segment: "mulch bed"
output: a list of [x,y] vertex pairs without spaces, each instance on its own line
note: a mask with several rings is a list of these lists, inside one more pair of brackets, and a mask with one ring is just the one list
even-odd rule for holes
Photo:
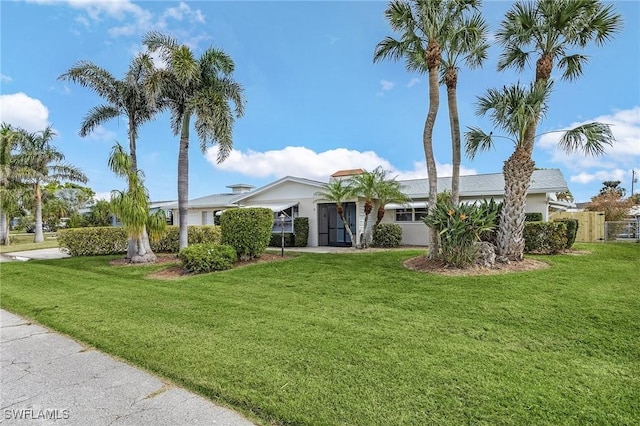
[[544,262],[532,259],[525,259],[520,262],[511,262],[507,264],[501,263],[497,263],[493,268],[483,267],[475,265],[465,268],[457,268],[447,267],[443,262],[431,260],[426,256],[422,255],[408,260],[403,263],[405,267],[412,270],[449,276],[467,276],[490,275],[501,274],[513,272],[520,272],[548,268],[550,265]]

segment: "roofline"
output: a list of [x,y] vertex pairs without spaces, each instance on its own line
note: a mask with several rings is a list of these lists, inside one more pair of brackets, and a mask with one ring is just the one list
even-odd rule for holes
[[233,201],[237,203],[246,199],[252,196],[257,195],[266,191],[283,183],[288,182],[292,182],[311,185],[314,186],[321,187],[326,183],[309,179],[296,177],[292,176],[285,176],[285,177],[259,188],[252,191],[239,194],[237,195],[242,195]]

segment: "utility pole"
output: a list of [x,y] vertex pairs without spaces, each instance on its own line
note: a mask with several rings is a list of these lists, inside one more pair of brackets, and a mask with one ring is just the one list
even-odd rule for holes
[[631,189],[631,197],[633,197],[634,193],[634,183],[638,182],[637,181],[637,179],[635,176],[636,174],[635,169],[632,169]]

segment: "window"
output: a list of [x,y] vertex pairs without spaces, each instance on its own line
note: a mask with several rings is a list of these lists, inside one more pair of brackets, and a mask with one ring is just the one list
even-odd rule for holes
[[406,209],[396,209],[395,212],[395,218],[396,222],[409,222],[413,220],[413,213],[412,209],[408,208],[409,209],[405,208]]
[[414,214],[415,216],[414,221],[422,221],[423,217],[427,216],[428,215],[428,211],[427,208],[415,208],[414,210]]

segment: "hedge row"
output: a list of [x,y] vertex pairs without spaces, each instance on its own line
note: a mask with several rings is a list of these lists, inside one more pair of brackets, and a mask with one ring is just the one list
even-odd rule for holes
[[524,227],[525,253],[553,254],[558,253],[564,250],[567,245],[567,227],[565,223],[561,222],[526,222]]
[[220,226],[222,230],[221,239],[222,244],[227,244],[235,249],[239,259],[244,260],[248,260],[260,256],[265,250],[271,238],[273,225],[273,210],[264,208],[243,208],[239,209],[228,209],[220,216]]
[[196,273],[204,273],[229,269],[232,267],[237,258],[235,249],[229,246],[215,243],[202,243],[190,245],[179,252],[178,257],[181,261],[184,268],[188,271]]
[[391,248],[400,247],[402,240],[402,229],[400,225],[396,224],[379,224],[375,229],[373,235],[372,246],[377,247]]
[[[59,247],[66,249],[71,256],[83,256],[117,254],[126,253],[128,236],[123,227],[92,227],[88,228],[77,228],[58,230]],[[220,243],[221,233],[219,227],[207,226],[188,226],[188,238],[189,244],[208,243]],[[165,235],[157,242],[151,241],[151,247],[154,252],[178,253],[179,249],[179,226],[167,226]]]
[[567,240],[566,249],[570,249],[575,242],[579,225],[579,221],[576,219],[564,218],[562,219],[556,219],[555,222],[561,222],[565,224],[567,229]]

